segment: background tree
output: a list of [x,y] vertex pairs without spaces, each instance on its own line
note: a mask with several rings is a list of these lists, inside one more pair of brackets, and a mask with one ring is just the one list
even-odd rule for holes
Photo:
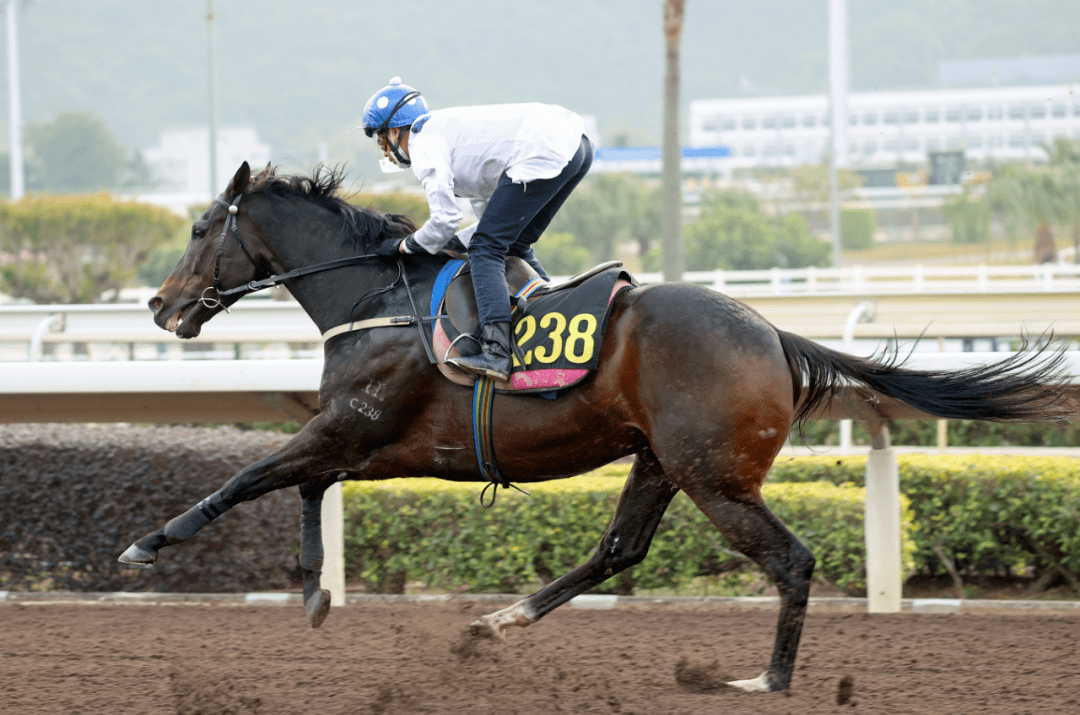
[[1018,164],[1009,164],[998,171],[988,185],[984,199],[989,211],[1000,217],[1010,241],[1014,241],[1022,229],[1033,229],[1035,236],[1035,262],[1040,263],[1053,261],[1056,257],[1052,229],[1052,224],[1060,220],[1063,214],[1063,202],[1060,183],[1051,167],[1035,167]]
[[534,251],[545,268],[550,275],[575,275],[588,269],[593,262],[589,251],[578,243],[571,234],[548,231],[542,240],[534,244]]
[[[799,202],[827,204],[830,198],[829,168],[827,164],[807,164],[790,169],[789,175],[793,197]],[[862,178],[854,171],[839,168],[837,172],[838,190],[842,196],[862,185]]]
[[378,193],[360,192],[349,196],[348,200],[355,205],[385,213],[401,214],[407,216],[418,226],[422,225],[429,217],[429,207],[425,196],[421,194],[398,192]]
[[[731,270],[752,270],[779,267],[794,268],[829,265],[831,246],[811,234],[804,217],[799,212],[773,218],[761,210],[756,198],[743,192],[725,192],[705,199],[700,217],[685,229],[686,266],[688,270],[703,271],[720,269]],[[649,252],[645,262],[647,270],[656,270],[660,262],[660,255],[656,250]]]
[[646,255],[653,243],[661,234],[661,219],[663,208],[663,194],[660,187],[649,185],[640,180],[636,180],[632,177],[625,177],[636,190],[633,194],[629,207],[629,236],[638,243],[638,256]]
[[985,243],[989,238],[989,229],[991,217],[991,212],[987,202],[974,195],[970,187],[964,186],[961,194],[943,205],[943,214],[951,229],[951,239],[953,243],[964,244]]
[[164,209],[128,202],[117,202],[104,195],[91,196],[26,198],[17,203],[0,204],[0,254],[5,255],[0,265],[0,289],[17,298],[27,298],[38,303],[86,303],[98,301],[105,292],[112,291],[112,301],[135,274],[137,266],[146,260],[155,246],[173,238],[187,222]]
[[1074,249],[1074,262],[1080,265],[1080,140],[1058,137],[1051,146],[1045,147],[1057,183],[1060,217],[1069,229]]
[[[586,180],[572,194],[552,222],[550,232],[571,234],[575,242],[590,253],[595,263],[616,259],[618,246],[630,240],[638,241],[640,255],[644,253],[659,234],[662,197],[659,189],[651,186],[637,176],[615,174],[600,174]],[[542,251],[542,244],[549,239],[545,237],[535,248]]]
[[36,186],[29,182],[31,188],[56,193],[85,193],[116,188],[129,161],[127,149],[117,142],[102,119],[89,112],[61,112],[54,120],[27,123],[25,133],[28,161]]
[[1075,162],[1061,167],[1059,181],[1062,199],[1061,209],[1063,218],[1070,231],[1074,252],[1073,257],[1074,263],[1080,264],[1080,162]]

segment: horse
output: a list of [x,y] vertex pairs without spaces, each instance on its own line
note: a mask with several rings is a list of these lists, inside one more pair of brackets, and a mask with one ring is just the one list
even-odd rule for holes
[[[779,614],[771,661],[761,676],[731,682],[743,690],[781,691],[789,687],[807,606],[815,556],[767,507],[759,490],[792,428],[828,405],[841,384],[861,385],[870,400],[885,395],[937,417],[1009,421],[1048,421],[1068,418],[1072,407],[1064,396],[1060,353],[1028,350],[1023,358],[957,372],[908,370],[893,355],[859,359],[774,327],[747,305],[706,287],[681,282],[634,286],[615,295],[597,369],[553,400],[518,394],[497,394],[492,407],[493,445],[502,473],[522,484],[571,477],[631,455],[634,460],[612,518],[595,551],[584,563],[514,604],[471,622],[473,634],[503,639],[508,628],[528,626],[566,602],[643,559],[668,504],[682,490],[735,549],[759,565],[779,589]],[[149,305],[156,324],[182,338],[197,337],[203,324],[252,291],[283,283],[323,334],[342,324],[375,320],[375,327],[334,333],[325,341],[318,413],[282,449],[236,474],[204,500],[131,545],[119,558],[123,563],[153,565],[161,548],[183,542],[228,509],[274,490],[297,486],[301,496],[301,554],[304,605],[313,628],[327,616],[330,593],[319,586],[323,554],[319,516],[323,492],[338,479],[365,480],[428,476],[457,481],[481,480],[472,445],[472,391],[447,379],[431,363],[415,296],[427,299],[446,255],[404,255],[390,262],[371,252],[381,241],[417,230],[408,218],[353,206],[341,193],[343,172],[321,166],[308,175],[279,175],[271,165],[254,177],[246,161],[194,225],[186,251]],[[417,316],[412,327],[393,327],[386,316]]]

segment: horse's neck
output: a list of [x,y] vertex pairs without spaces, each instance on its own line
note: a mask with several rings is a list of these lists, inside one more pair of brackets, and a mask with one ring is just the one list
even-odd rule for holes
[[[398,266],[373,258],[354,265],[310,274],[287,282],[285,286],[321,331],[353,321],[390,315],[411,315],[413,311],[402,279],[391,290],[381,293],[377,291],[395,283],[398,276]],[[323,215],[316,217],[308,216],[279,227],[274,240],[274,253],[285,272],[362,254],[361,249],[343,243],[340,218]],[[419,271],[411,271],[407,277],[418,310],[425,311],[422,302],[429,294],[436,270],[424,265]]]

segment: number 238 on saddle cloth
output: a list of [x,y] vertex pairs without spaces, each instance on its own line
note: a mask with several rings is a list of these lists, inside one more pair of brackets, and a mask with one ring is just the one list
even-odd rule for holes
[[[512,336],[517,345],[509,380],[494,383],[497,390],[520,393],[549,392],[569,387],[581,381],[598,365],[601,345],[614,297],[621,291],[637,285],[636,281],[620,267],[622,262],[610,262],[552,288],[545,283],[527,300],[524,314],[516,307],[513,312]],[[447,365],[444,361],[476,347],[468,337],[457,339],[463,334],[475,334],[478,319],[468,262],[450,261],[437,279],[432,298],[432,315],[446,316],[433,321],[432,345],[441,372],[455,383],[472,386],[476,378]],[[525,261],[511,257],[507,259],[506,281],[510,295],[524,294],[537,285],[538,276]]]

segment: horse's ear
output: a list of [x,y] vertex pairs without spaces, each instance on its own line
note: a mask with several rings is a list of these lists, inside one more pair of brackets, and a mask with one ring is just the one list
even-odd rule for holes
[[257,183],[265,179],[273,174],[272,164],[268,162],[265,168],[257,175],[256,175],[252,181],[252,183]]
[[230,182],[225,192],[227,196],[231,198],[236,196],[242,192],[250,183],[251,175],[250,167],[247,161],[244,161]]

